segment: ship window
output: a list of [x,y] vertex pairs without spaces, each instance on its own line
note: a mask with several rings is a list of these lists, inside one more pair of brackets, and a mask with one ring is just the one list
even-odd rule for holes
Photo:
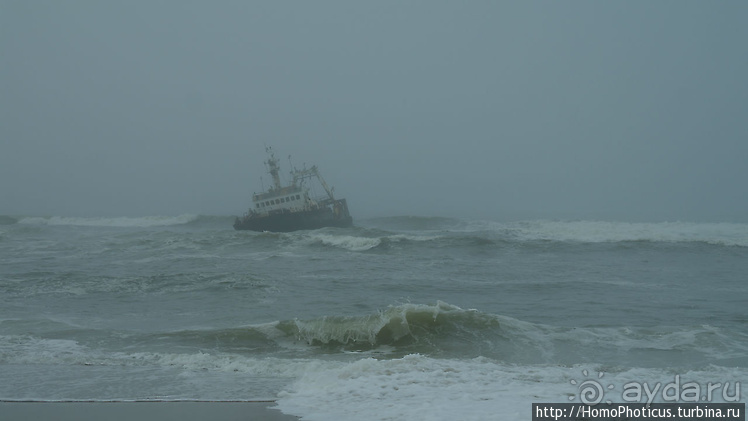
[[275,204],[279,204],[280,202],[280,200],[279,199],[275,199]]
[[260,204],[258,202],[256,205],[256,208],[260,208]]
[[297,194],[296,196],[296,200],[299,200],[300,199],[300,195]]

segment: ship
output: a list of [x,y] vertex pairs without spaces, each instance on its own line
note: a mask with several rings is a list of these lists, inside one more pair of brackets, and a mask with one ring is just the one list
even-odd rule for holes
[[[252,205],[246,214],[241,217],[237,217],[233,225],[235,230],[244,230],[278,232],[289,232],[301,230],[312,230],[327,227],[339,227],[343,228],[352,226],[352,220],[345,197],[338,199],[334,197],[334,188],[330,188],[321,175],[316,165],[298,170],[291,171],[292,180],[290,184],[285,186],[281,185],[279,160],[275,156],[271,148],[266,146],[266,152],[269,158],[264,162],[267,167],[267,172],[272,176],[272,186],[267,190],[261,193],[252,193]],[[326,195],[321,197],[313,197],[310,193],[310,188],[320,184]],[[312,184],[316,178],[316,184]]]

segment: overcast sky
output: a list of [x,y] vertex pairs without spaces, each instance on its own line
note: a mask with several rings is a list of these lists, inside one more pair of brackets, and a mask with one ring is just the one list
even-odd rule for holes
[[134,216],[194,214],[233,215],[245,212],[264,175],[264,143],[273,146],[287,175],[289,154],[295,166],[317,164],[338,195],[347,198],[354,218],[396,215],[459,216],[502,220],[539,218],[643,220],[748,220],[748,1],[537,2],[533,1],[170,1],[21,1],[0,0],[0,214],[83,216]]

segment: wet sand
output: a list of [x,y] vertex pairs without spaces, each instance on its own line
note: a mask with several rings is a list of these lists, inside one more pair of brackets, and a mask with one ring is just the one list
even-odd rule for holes
[[5,420],[23,421],[27,420],[32,421],[52,420],[59,421],[98,421],[102,420],[117,421],[143,420],[176,421],[196,421],[200,420],[217,421],[244,421],[251,420],[284,421],[298,421],[299,417],[284,414],[272,407],[276,404],[271,401],[249,402],[196,402],[192,401],[170,402],[43,402],[15,402],[1,401],[0,406],[0,419]]

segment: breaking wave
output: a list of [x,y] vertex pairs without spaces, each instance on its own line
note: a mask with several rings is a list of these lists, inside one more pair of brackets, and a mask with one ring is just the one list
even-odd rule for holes
[[[398,358],[411,354],[419,354],[435,358],[487,358],[493,361],[512,364],[556,364],[571,365],[584,361],[615,366],[664,367],[748,366],[747,336],[712,326],[608,327],[562,327],[523,321],[511,317],[462,308],[443,302],[432,304],[406,304],[394,305],[372,314],[347,316],[323,316],[316,318],[287,320],[230,328],[176,331],[139,335],[130,339],[142,343],[161,343],[165,341],[182,349],[212,349],[228,354],[304,358],[321,353],[340,356],[363,354],[387,359]],[[680,356],[676,361],[671,358],[673,351]]]
[[[395,358],[415,353],[438,358],[473,358],[482,357],[511,364],[575,364],[581,360],[604,364],[659,367],[676,365],[698,367],[712,364],[724,366],[748,366],[747,334],[707,325],[673,326],[618,326],[570,327],[524,321],[512,317],[463,308],[441,301],[431,304],[406,303],[394,305],[368,314],[346,315],[327,315],[313,318],[289,319],[260,324],[212,329],[130,334],[124,340],[115,334],[104,341],[123,341],[110,344],[114,348],[131,347],[133,343],[159,344],[167,343],[180,349],[213,349],[233,354],[274,355],[281,353],[300,358],[321,352],[327,354],[372,353],[385,358]],[[64,326],[37,321],[33,330],[23,322],[0,321],[5,332],[13,337],[33,331],[46,332],[72,332],[70,337],[97,336],[95,331],[80,333],[76,326]],[[0,341],[0,363],[8,361],[7,347],[13,348],[16,339],[7,336],[8,342]],[[36,354],[28,348],[17,354],[23,355]],[[679,356],[677,361],[672,360],[673,351]],[[58,336],[45,339],[66,339]]]
[[308,236],[308,240],[313,243],[341,248],[353,251],[362,251],[374,248],[381,244],[381,239],[379,238],[362,237],[345,235],[319,234],[315,233]]
[[[51,320],[0,320],[4,332],[0,337],[0,364],[10,368],[47,367],[51,364],[57,371],[70,369],[73,374],[85,366],[88,374],[95,370],[142,370],[163,375],[192,378],[220,377],[242,373],[237,379],[267,376],[279,379],[303,379],[338,369],[339,379],[348,378],[340,372],[355,370],[351,375],[368,382],[381,378],[378,374],[369,378],[370,368],[380,367],[383,375],[417,376],[432,372],[445,382],[464,371],[466,388],[488,368],[514,370],[524,378],[540,366],[555,367],[563,374],[583,360],[614,373],[634,366],[639,370],[731,370],[748,365],[746,334],[706,325],[669,327],[561,327],[523,321],[510,317],[462,308],[440,301],[433,304],[398,304],[370,314],[287,320],[233,327],[154,332],[112,331],[88,328]],[[0,387],[0,397],[18,398],[18,391]],[[234,396],[229,386],[220,397]],[[60,398],[71,398],[62,387],[59,393]],[[194,392],[189,383],[184,396]],[[28,390],[36,390],[38,385],[29,383]],[[562,378],[558,383],[568,385],[568,378]]]
[[[624,365],[627,360],[636,365],[667,366],[671,361],[660,361],[665,350],[678,351],[685,365],[732,364],[746,364],[745,338],[738,338],[719,328],[706,325],[694,326],[641,328],[635,327],[604,327],[584,328],[562,327],[527,322],[510,317],[465,309],[440,301],[435,304],[404,304],[393,306],[373,314],[361,316],[328,316],[307,320],[288,320],[279,322],[274,326],[286,337],[329,352],[355,352],[382,351],[394,357],[415,353],[438,357],[485,357],[509,363],[539,363],[572,364],[581,360]],[[262,329],[267,333],[267,325]]]
[[[0,336],[0,363],[42,363],[51,359],[70,358],[69,364],[86,364],[97,359],[77,349],[88,344],[69,340],[89,336],[99,347],[103,344],[112,349],[130,349],[132,353],[139,353],[137,344],[152,344],[142,350],[148,352],[163,345],[170,350],[178,349],[189,354],[207,349],[226,355],[242,355],[260,357],[306,358],[321,353],[341,356],[363,354],[387,359],[398,358],[411,354],[419,354],[435,358],[487,358],[493,361],[512,364],[556,364],[571,365],[584,361],[615,366],[666,367],[747,366],[746,334],[707,325],[691,326],[627,327],[564,327],[523,321],[511,317],[462,308],[440,301],[433,304],[398,304],[371,314],[286,320],[234,327],[149,333],[108,334],[101,338],[102,332],[43,320],[33,321],[1,321],[6,336]],[[70,339],[56,334],[47,338],[47,332],[71,332]],[[37,342],[63,347],[58,349],[39,347]],[[679,356],[677,360],[672,359],[673,351]],[[29,336],[29,331],[36,331],[37,335]]]
[[635,242],[640,241],[677,243],[678,242],[701,242],[711,244],[729,246],[748,246],[748,224],[736,223],[698,223],[682,222],[636,223],[593,221],[526,221],[493,228],[506,231],[522,239],[595,243],[610,242]]
[[748,224],[721,222],[714,223],[670,222],[640,223],[601,221],[562,221],[538,220],[511,222],[501,222],[482,220],[464,220],[448,218],[400,217],[380,218],[361,221],[367,226],[388,230],[398,230],[412,233],[429,234],[456,240],[471,237],[473,244],[486,244],[506,242],[547,242],[602,243],[637,242],[656,242],[679,243],[698,242],[715,245],[748,247]]

